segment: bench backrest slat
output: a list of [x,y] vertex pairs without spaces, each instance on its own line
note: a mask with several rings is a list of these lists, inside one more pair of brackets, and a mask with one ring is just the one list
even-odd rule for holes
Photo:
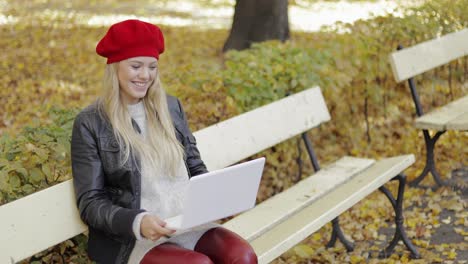
[[[256,109],[201,130],[195,133],[202,156],[208,167],[211,170],[233,164],[256,153],[312,128],[330,119],[329,113],[319,87],[309,89]],[[11,259],[17,262],[85,231],[87,228],[81,221],[76,207],[72,180],[65,182],[35,193],[0,207],[0,246],[0,263],[11,263]]]
[[86,231],[87,227],[80,219],[76,206],[72,180],[67,181],[4,205],[0,206],[0,263],[15,263],[47,248]]
[[237,162],[259,152],[275,145],[283,141],[317,126],[326,121],[330,120],[330,116],[324,99],[319,87],[315,87],[306,90],[240,115],[198,131],[194,134],[197,139],[197,144],[203,159],[209,170],[222,168]]
[[393,73],[396,81],[399,82],[403,81],[456,59],[468,55],[468,28],[445,35],[439,38],[434,39],[394,52],[390,54],[390,61]]

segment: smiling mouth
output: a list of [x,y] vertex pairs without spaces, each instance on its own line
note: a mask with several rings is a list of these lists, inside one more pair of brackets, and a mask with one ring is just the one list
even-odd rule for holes
[[132,82],[133,84],[139,88],[145,88],[147,84],[146,82]]

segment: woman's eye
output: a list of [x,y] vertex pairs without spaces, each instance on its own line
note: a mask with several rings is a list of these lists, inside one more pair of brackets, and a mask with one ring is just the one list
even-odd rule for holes
[[150,67],[151,70],[157,70],[157,67]]
[[140,67],[137,65],[132,65],[131,67],[134,69],[138,69]]

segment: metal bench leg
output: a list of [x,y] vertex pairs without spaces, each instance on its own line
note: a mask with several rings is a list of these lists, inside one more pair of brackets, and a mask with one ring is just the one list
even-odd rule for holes
[[[439,131],[431,138],[427,129],[423,129],[423,133],[426,147],[426,163],[424,168],[420,175],[414,180],[409,185],[415,187],[420,183],[430,171],[434,179],[438,186],[445,185],[435,167],[434,154],[434,147],[436,142],[439,138],[446,131]],[[414,103],[417,116],[420,117],[424,114],[414,80],[414,78],[408,78],[408,84],[411,92],[412,98]],[[398,45],[397,51],[403,49],[403,45]]]
[[423,130],[424,137],[425,141],[426,151],[426,163],[424,168],[420,175],[414,180],[409,185],[413,187],[417,187],[419,183],[423,180],[430,171],[434,180],[438,186],[446,185],[441,178],[435,166],[434,153],[434,148],[437,141],[443,133],[447,131],[439,131],[431,138],[428,130]]
[[386,248],[380,252],[379,257],[383,258],[387,257],[392,254],[393,250],[401,239],[411,253],[411,257],[415,259],[419,259],[420,255],[415,247],[409,239],[406,234],[403,224],[403,202],[404,192],[406,181],[406,175],[400,174],[396,176],[391,180],[399,180],[398,195],[396,201],[393,195],[385,186],[382,186],[378,189],[388,198],[392,205],[394,209],[395,213],[395,221],[396,227],[394,236],[392,240]]
[[[329,242],[325,245],[329,248],[335,246],[337,237],[342,243],[345,247],[348,252],[350,252],[354,250],[354,246],[352,242],[348,241],[345,237],[339,225],[339,219],[337,216],[336,218],[332,220],[333,231]],[[309,138],[308,139],[307,132],[303,132],[305,133],[302,133],[302,139],[303,139],[312,164],[316,172],[320,170],[320,167],[316,156]]]
[[353,243],[346,239],[339,225],[339,219],[337,216],[336,218],[332,220],[332,224],[333,228],[332,234],[330,240],[327,244],[327,248],[333,247],[335,245],[337,237],[341,242],[345,247],[348,253],[354,250],[354,246]]
[[[336,218],[332,220],[333,231],[329,242],[325,245],[329,248],[334,246],[337,238],[340,240],[345,247],[348,252],[350,252],[354,250],[354,246],[351,242],[346,239],[339,225],[339,220],[337,216]],[[305,133],[302,133],[302,139],[303,139],[312,164],[316,172],[320,170],[320,167],[316,156],[309,138],[308,139],[307,132],[303,132]]]

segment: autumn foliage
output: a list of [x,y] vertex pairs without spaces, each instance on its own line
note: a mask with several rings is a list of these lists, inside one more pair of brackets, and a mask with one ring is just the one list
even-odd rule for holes
[[[310,135],[320,161],[324,165],[344,155],[352,155],[375,158],[410,153],[415,154],[417,162],[406,171],[409,178],[415,178],[423,167],[425,155],[422,134],[411,125],[415,115],[409,90],[405,83],[397,84],[393,79],[387,57],[400,43],[409,46],[468,26],[468,0],[438,0],[428,2],[420,7],[403,10],[404,17],[390,15],[352,24],[340,24],[317,33],[292,32],[291,40],[285,43],[272,41],[253,45],[251,49],[239,52],[233,51],[223,55],[220,51],[228,30],[204,30],[191,28],[162,26],[167,42],[167,52],[161,57],[160,68],[165,89],[180,98],[188,115],[193,131],[315,85],[321,86],[333,119]],[[16,23],[0,25],[0,108],[0,205],[71,178],[69,141],[74,115],[98,96],[105,62],[93,52],[97,41],[107,28],[84,26],[74,14],[34,16],[23,10],[12,8],[5,14],[22,18]],[[274,263],[363,263],[409,263],[409,253],[399,245],[396,254],[385,260],[376,259],[376,253],[391,237],[393,210],[384,196],[375,192],[341,216],[342,229],[356,244],[356,250],[348,254],[341,245],[331,249],[324,248],[332,228],[326,226],[278,259]],[[407,188],[405,203],[405,225],[411,238],[425,259],[411,261],[418,263],[450,261],[457,259],[457,254],[467,250],[467,222],[466,201],[460,200],[460,192],[445,187],[437,190],[414,188]],[[258,200],[263,200],[289,187],[300,179],[313,173],[304,149],[296,138],[261,153],[267,156],[267,164]],[[466,57],[417,77],[425,110],[433,109],[467,93],[468,63]],[[466,166],[468,135],[448,132],[440,139],[436,152],[438,168],[445,179],[452,177],[451,171]],[[86,244],[84,234],[31,258],[31,263],[89,263],[84,251]],[[453,231],[462,237],[461,242],[433,244],[431,237],[444,222],[453,226]],[[424,184],[432,185],[429,178]]]

